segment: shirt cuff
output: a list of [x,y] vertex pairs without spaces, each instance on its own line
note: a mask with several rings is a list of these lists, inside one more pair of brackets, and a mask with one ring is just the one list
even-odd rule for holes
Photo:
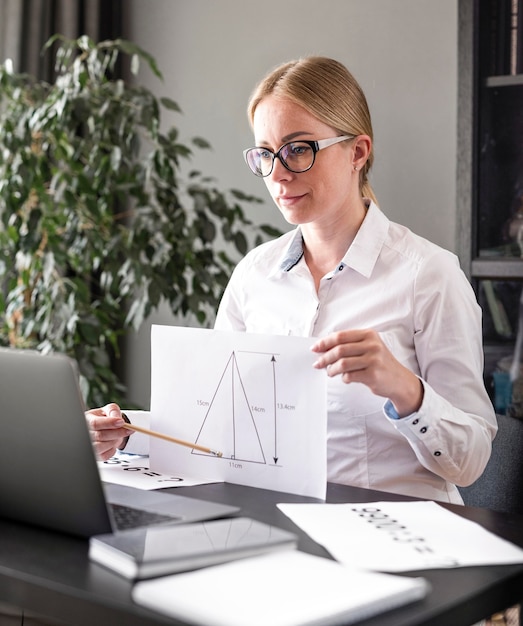
[[397,412],[392,402],[388,399],[384,405],[383,409],[387,417],[393,420],[401,420],[410,417],[415,414],[415,412],[410,414],[406,416],[401,417]]
[[[138,432],[133,432],[129,438],[126,446],[121,451],[128,454],[149,455],[149,435]],[[124,410],[124,412],[132,424],[148,429],[150,428],[150,411]]]
[[425,384],[423,380],[418,377],[423,387],[423,398],[422,403],[418,411],[415,411],[408,415],[402,417],[399,415],[390,399],[387,399],[383,407],[383,411],[388,418],[394,420],[400,420],[408,418],[414,415],[420,411],[423,404],[424,399],[425,395]]
[[383,408],[386,415],[386,416],[390,418],[390,419],[397,420],[401,419],[401,418],[397,412],[392,402],[388,399],[387,400]]

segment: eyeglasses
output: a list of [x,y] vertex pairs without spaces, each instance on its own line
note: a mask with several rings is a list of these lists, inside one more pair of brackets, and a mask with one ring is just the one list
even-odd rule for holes
[[316,152],[338,143],[349,139],[353,139],[356,135],[344,135],[333,138],[315,141],[303,140],[290,142],[285,144],[275,153],[266,148],[256,147],[244,150],[243,154],[247,164],[253,173],[258,176],[263,177],[270,175],[273,169],[275,158],[278,158],[285,168],[294,173],[301,173],[311,169],[315,161]]

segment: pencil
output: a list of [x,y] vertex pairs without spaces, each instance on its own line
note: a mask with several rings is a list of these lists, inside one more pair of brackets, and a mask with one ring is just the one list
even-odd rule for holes
[[173,437],[156,431],[149,430],[145,428],[128,423],[125,423],[124,428],[154,437],[162,439],[166,441],[191,448],[200,451],[219,457],[223,456],[222,452],[213,450],[209,448],[193,443],[179,439]]

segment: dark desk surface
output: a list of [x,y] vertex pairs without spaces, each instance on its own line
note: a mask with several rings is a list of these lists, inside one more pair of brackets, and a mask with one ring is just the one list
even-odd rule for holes
[[[0,600],[75,626],[124,624],[128,626],[146,626],[181,623],[139,607],[131,599],[132,584],[125,579],[88,561],[88,542],[0,519]],[[426,599],[362,622],[367,626],[407,626],[412,625],[439,626],[446,624],[469,626],[480,619],[523,600],[523,564],[506,566],[474,567],[416,572],[430,580],[433,589]],[[274,506],[281,502],[307,502],[313,499],[235,485],[219,483],[194,487],[186,487],[179,491],[185,495],[236,505],[242,507],[242,514],[291,530],[300,536],[299,548],[305,551],[326,556],[324,549],[313,542]],[[489,530],[523,547],[523,516],[513,516],[474,508],[446,505],[449,509],[481,524]],[[329,485],[327,502],[361,502],[381,500],[407,500],[401,496],[337,485]]]

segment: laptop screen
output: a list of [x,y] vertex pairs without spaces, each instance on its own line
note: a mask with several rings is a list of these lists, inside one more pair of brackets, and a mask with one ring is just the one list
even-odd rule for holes
[[111,524],[87,425],[74,362],[65,356],[57,354],[45,355],[28,350],[0,349],[0,387],[2,434],[0,438],[0,486],[1,516],[81,536],[86,536],[111,531]]

